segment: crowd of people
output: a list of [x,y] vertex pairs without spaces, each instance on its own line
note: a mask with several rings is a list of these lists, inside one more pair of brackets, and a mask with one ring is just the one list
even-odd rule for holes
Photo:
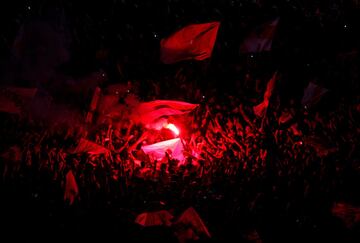
[[[253,114],[251,104],[242,102],[236,97],[228,95],[225,100],[219,100],[214,96],[185,118],[190,130],[183,136],[185,159],[184,163],[171,158],[171,150],[166,153],[161,161],[154,160],[144,154],[140,145],[151,139],[155,142],[151,131],[147,131],[142,125],[132,123],[131,120],[111,121],[91,127],[84,128],[84,124],[78,125],[64,123],[50,126],[3,114],[3,146],[8,148],[2,157],[2,188],[9,193],[20,189],[25,200],[50,207],[40,210],[51,215],[69,211],[76,216],[91,214],[97,210],[125,210],[129,225],[134,216],[145,210],[166,209],[180,210],[188,206],[194,206],[205,219],[215,239],[229,239],[238,233],[237,227],[245,232],[235,237],[245,237],[247,231],[256,230],[263,239],[287,239],[288,230],[299,237],[334,237],[326,227],[335,227],[334,235],[342,240],[350,236],[342,231],[335,225],[328,225],[333,203],[341,199],[356,204],[360,198],[354,185],[359,184],[358,129],[357,125],[358,113],[357,101],[344,99],[329,111],[323,111],[299,109],[294,105],[281,110],[274,100],[265,117],[259,118]],[[85,137],[110,150],[110,154],[93,155],[89,154],[72,154],[71,150],[77,143],[80,137]],[[66,176],[69,171],[74,175],[78,188],[74,198],[63,200],[66,189]],[[279,122],[282,112],[290,114],[291,119],[284,123]],[[320,138],[314,146],[313,137]]]
[[[103,117],[95,112],[93,122],[85,122],[85,114],[76,120],[56,119],[52,120],[24,115],[0,113],[0,154],[0,191],[2,195],[0,213],[6,221],[3,231],[26,231],[27,237],[36,238],[45,231],[54,235],[76,235],[90,237],[97,234],[120,238],[126,241],[157,241],[176,242],[176,226],[145,227],[135,224],[135,217],[144,212],[167,210],[176,218],[187,208],[192,207],[198,212],[212,236],[196,232],[198,240],[241,242],[306,242],[311,241],[356,242],[360,240],[360,216],[350,214],[343,218],[333,214],[334,203],[344,202],[355,207],[360,204],[360,195],[356,187],[360,185],[359,136],[360,107],[358,55],[357,46],[350,52],[342,48],[333,51],[337,55],[323,55],[324,48],[317,53],[300,53],[310,43],[289,47],[291,37],[280,39],[277,52],[248,55],[235,59],[228,51],[239,37],[226,44],[220,44],[212,59],[201,62],[186,62],[166,67],[160,64],[137,65],[139,50],[134,54],[135,45],[127,54],[123,49],[109,55],[112,45],[97,50],[95,65],[85,65],[87,70],[90,66],[100,66],[104,69],[91,77],[96,85],[89,85],[86,92],[73,91],[65,97],[59,88],[71,86],[54,84],[48,81],[36,84],[42,89],[47,89],[54,97],[54,102],[68,101],[84,114],[88,112],[93,89],[97,84],[106,96],[107,87],[122,82],[127,91],[118,95],[119,104],[125,106],[128,98],[146,101],[161,99],[180,100],[200,104],[195,110],[182,118],[168,118],[181,126],[180,138],[184,147],[184,162],[173,158],[170,149],[160,161],[146,154],[140,147],[174,137],[169,131],[155,131],[135,122],[127,115]],[[304,105],[301,101],[305,85],[315,80],[330,90],[317,102]],[[253,108],[263,101],[269,79],[274,71],[278,71],[276,83],[265,114],[258,116]],[[97,154],[73,152],[82,137],[104,148],[110,152]],[[307,20],[317,18],[328,24],[330,8],[320,5],[318,10],[308,5],[302,7],[313,14],[306,16]],[[283,12],[258,0],[244,8],[251,10],[247,16],[262,10],[271,15]],[[73,29],[79,46],[87,40],[86,29],[91,24]],[[65,78],[58,74],[78,65],[74,57],[69,67],[62,67],[51,74],[54,83]],[[224,28],[225,37],[234,26],[227,23]],[[104,38],[113,41],[105,32],[102,40],[95,40],[105,45]],[[291,54],[301,61],[286,62]],[[78,58],[84,50],[76,50],[74,56]],[[218,13],[215,8],[213,15],[219,17],[222,10]],[[231,1],[233,8],[239,1]],[[300,12],[301,6],[292,11]],[[307,21],[300,21],[299,28]],[[106,21],[98,24],[105,27]],[[121,44],[126,44],[126,36]]]

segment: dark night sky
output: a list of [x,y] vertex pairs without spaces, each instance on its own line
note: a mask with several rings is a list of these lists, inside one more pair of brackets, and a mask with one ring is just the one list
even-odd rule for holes
[[[152,65],[158,64],[159,40],[175,30],[190,23],[197,23],[217,20],[222,22],[213,55],[213,62],[225,64],[237,63],[242,57],[239,53],[239,45],[248,32],[254,27],[277,16],[281,19],[274,42],[272,55],[274,68],[288,71],[291,79],[304,79],[305,75],[316,76],[330,76],[327,71],[328,67],[335,64],[338,53],[348,52],[358,48],[359,10],[352,1],[307,1],[303,0],[293,1],[246,1],[234,0],[230,1],[200,0],[183,1],[179,0],[155,1],[146,0],[78,1],[21,1],[1,2],[0,11],[1,22],[0,45],[2,70],[12,54],[11,47],[20,27],[24,24],[37,20],[44,21],[64,31],[71,57],[67,66],[74,70],[87,72],[102,66],[96,58],[96,51],[103,49],[108,50],[110,54],[108,62],[123,60],[132,67],[138,65],[148,66],[153,69]],[[321,77],[325,80],[332,77]],[[331,81],[327,81],[331,87]]]

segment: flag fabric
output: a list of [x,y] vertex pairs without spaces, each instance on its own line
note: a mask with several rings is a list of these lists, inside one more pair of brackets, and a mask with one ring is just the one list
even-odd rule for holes
[[291,120],[293,118],[293,114],[292,116],[291,112],[287,111],[282,111],[282,112],[278,120],[279,124],[284,124]]
[[96,112],[97,106],[98,106],[101,95],[101,89],[98,87],[96,87],[94,91],[94,93],[92,99],[90,103],[89,110],[86,117],[86,121],[87,123],[91,123],[93,119],[93,114],[95,110]]
[[66,174],[64,198],[64,201],[68,201],[71,206],[78,195],[79,193],[78,186],[75,179],[73,172],[70,169],[69,172]]
[[253,107],[253,110],[256,116],[261,117],[263,117],[266,112],[267,108],[269,104],[269,101],[274,89],[276,80],[277,78],[277,73],[276,71],[268,83],[267,86],[266,90],[264,94],[263,102]]
[[141,111],[147,111],[152,110],[155,108],[171,108],[183,111],[190,111],[198,107],[198,104],[193,104],[181,101],[169,100],[155,100],[153,101],[141,103],[140,107]]
[[88,140],[83,138],[81,138],[81,139],[77,146],[72,153],[74,154],[79,153],[100,154],[106,154],[110,152],[109,150],[102,146]]
[[273,39],[279,20],[279,18],[276,18],[276,19],[270,22],[265,23],[258,27],[246,37],[244,41],[241,45],[240,48],[240,52],[243,53],[255,53],[267,51],[271,51]]
[[3,112],[15,114],[19,114],[25,109],[30,107],[30,104],[33,98],[35,97],[37,90],[36,88],[32,88],[12,87],[6,87],[0,89],[0,111]]
[[172,64],[180,61],[187,60],[202,60],[206,59],[210,57],[216,40],[217,34],[220,24],[220,22],[209,22],[211,23],[196,24],[192,24],[184,27],[166,38],[162,39],[160,44],[161,48],[160,53],[160,58],[163,63],[168,64]]
[[321,98],[324,94],[328,92],[328,90],[312,82],[311,81],[304,91],[304,95],[301,102],[303,104],[301,105],[307,106],[316,104]]
[[[206,226],[201,218],[193,207],[191,207],[186,210],[183,213],[176,222],[175,224],[178,225],[187,225],[194,230],[189,232],[196,234],[192,234],[188,235],[188,230],[184,232],[186,232],[186,236],[190,236],[192,238],[187,238],[190,239],[196,239],[192,237],[194,237],[195,237],[200,234],[206,235],[206,236],[210,238],[211,236]],[[178,236],[179,238],[179,233]]]
[[332,208],[331,211],[333,215],[339,218],[343,221],[346,226],[346,227],[350,228],[355,224],[360,222],[360,208],[358,207],[356,207],[347,203],[339,202],[335,203],[334,203]]
[[160,210],[162,211],[150,212],[145,212],[141,214],[136,217],[135,222],[136,223],[145,227],[150,226],[160,226],[162,225],[169,226],[171,225],[171,221],[174,217],[169,212],[165,210]]
[[150,145],[142,146],[142,150],[147,154],[152,156],[155,159],[160,160],[165,156],[165,152],[169,150],[170,149],[172,153],[172,158],[174,158],[180,161],[184,161],[183,149],[184,151],[183,145],[179,137],[174,139],[167,140]]
[[138,106],[134,107],[132,112],[131,117],[135,122],[144,124],[148,127],[152,127],[152,124],[157,124],[160,119],[166,118],[170,116],[184,115],[194,110],[199,104],[193,104],[181,101],[167,100],[155,100],[155,101],[140,103]]
[[96,87],[94,91],[94,92],[89,108],[90,111],[95,111],[99,102],[100,97],[101,95],[101,91],[100,87]]
[[298,125],[299,124],[296,123],[292,124],[289,128],[289,129],[292,133],[294,136],[302,136],[302,133],[300,129],[299,131]]

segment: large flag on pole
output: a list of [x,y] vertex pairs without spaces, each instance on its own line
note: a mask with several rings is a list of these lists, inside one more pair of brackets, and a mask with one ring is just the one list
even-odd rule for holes
[[277,73],[276,71],[270,80],[267,85],[266,92],[265,90],[263,102],[253,107],[253,110],[256,116],[261,117],[263,117],[266,112],[267,108],[268,107],[270,98],[273,92],[274,86],[275,88],[275,84],[277,77]]
[[206,59],[210,57],[214,46],[220,24],[220,22],[209,22],[211,23],[197,24],[192,24],[184,27],[166,38],[162,39],[160,45],[161,45],[160,56],[161,61],[166,64],[172,64],[180,61],[187,60],[202,60]]
[[154,101],[141,103],[133,109],[131,117],[135,122],[143,124],[147,126],[158,123],[158,121],[171,116],[183,115],[188,113],[194,110],[199,104],[193,104],[181,101],[167,100],[156,100]]
[[273,38],[280,18],[276,18],[276,19],[270,22],[268,22],[259,26],[245,38],[244,42],[241,44],[240,48],[240,52],[243,53],[254,53],[266,51],[271,51]]

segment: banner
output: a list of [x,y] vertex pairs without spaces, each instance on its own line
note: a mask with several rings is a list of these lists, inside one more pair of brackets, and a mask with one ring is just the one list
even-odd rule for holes
[[165,152],[170,149],[172,153],[172,158],[174,158],[180,161],[184,161],[183,151],[184,149],[181,141],[180,138],[174,138],[176,139],[167,140],[157,143],[149,145],[143,146],[142,145],[142,150],[147,154],[151,155],[154,159],[160,160],[165,156]]

